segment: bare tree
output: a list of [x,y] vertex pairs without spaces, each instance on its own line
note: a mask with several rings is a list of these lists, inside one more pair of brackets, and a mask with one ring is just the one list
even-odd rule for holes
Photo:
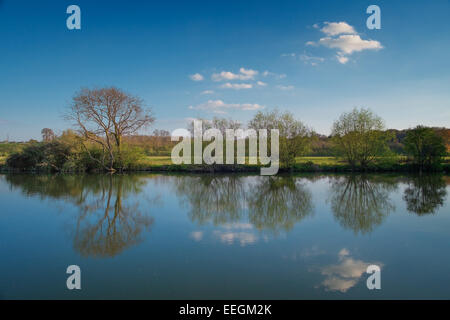
[[[121,162],[122,140],[124,136],[131,135],[148,126],[154,122],[154,118],[150,109],[143,108],[143,100],[138,97],[126,93],[120,89],[113,87],[109,88],[95,89],[84,88],[75,94],[75,95],[66,116],[67,119],[73,121],[79,132],[86,140],[100,145],[103,151],[102,159],[97,159],[90,154],[88,148],[83,144],[92,159],[98,162],[105,168],[110,171],[115,171],[114,166],[116,162]],[[108,164],[105,164],[106,159]]]
[[42,139],[44,142],[48,142],[52,141],[55,137],[55,135],[52,129],[47,128],[43,128],[41,131]]

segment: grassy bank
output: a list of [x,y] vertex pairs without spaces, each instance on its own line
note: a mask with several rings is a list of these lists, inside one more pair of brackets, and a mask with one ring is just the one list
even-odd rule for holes
[[[334,157],[300,157],[296,158],[296,164],[290,169],[285,169],[281,168],[280,171],[307,172],[346,172],[355,171],[378,172],[407,172],[414,171],[409,164],[405,162],[406,158],[400,157],[385,159],[380,159],[366,169],[358,168],[353,168],[342,159]],[[259,172],[261,166],[255,165],[195,165],[181,164],[179,165],[173,164],[169,156],[145,156],[140,159],[126,171],[132,172],[147,171],[184,172]],[[442,171],[450,174],[450,157],[447,157],[442,166]],[[0,155],[0,171],[12,171],[5,165],[6,157]]]
[[[309,172],[345,172],[356,171],[383,172],[405,172],[414,171],[409,164],[405,162],[406,158],[400,156],[393,159],[380,159],[375,163],[366,169],[358,168],[352,168],[345,160],[334,157],[300,157],[296,158],[296,163],[292,169],[280,169],[280,171]],[[254,172],[259,171],[260,166],[256,165],[189,165],[184,164],[178,165],[173,164],[170,157],[166,156],[151,156],[140,159],[130,171],[150,171],[209,172]],[[450,172],[450,157],[447,157],[442,167],[442,171],[446,172]]]

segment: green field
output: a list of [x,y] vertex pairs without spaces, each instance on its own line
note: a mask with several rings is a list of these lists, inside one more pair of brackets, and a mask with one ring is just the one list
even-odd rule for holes
[[[295,161],[299,164],[303,163],[312,162],[317,165],[341,165],[346,164],[344,160],[333,157],[297,157]],[[168,156],[149,156],[145,158],[138,161],[141,166],[150,165],[148,166],[159,165],[168,165],[172,164],[171,158]]]

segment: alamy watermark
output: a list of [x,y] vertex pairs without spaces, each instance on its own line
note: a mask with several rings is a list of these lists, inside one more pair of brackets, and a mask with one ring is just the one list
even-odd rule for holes
[[[209,165],[216,164],[246,164],[246,143],[248,140],[248,163],[254,165],[258,164],[271,166],[265,167],[261,167],[260,171],[261,175],[273,175],[277,174],[279,167],[279,129],[270,129],[270,137],[267,129],[260,129],[257,131],[253,129],[227,129],[223,132],[215,128],[208,129],[203,132],[202,120],[194,120],[193,133],[185,129],[177,129],[172,132],[171,140],[176,141],[183,140],[172,148],[171,159],[174,164],[192,164],[192,159],[194,164],[202,164],[203,162]],[[204,141],[212,141],[204,149],[203,146]],[[268,154],[268,139],[270,142],[270,157]],[[225,136],[225,158],[224,155],[224,134]],[[193,146],[193,158],[192,155],[192,138],[194,143]],[[235,154],[235,142],[236,144],[236,157]]]
[[79,266],[77,265],[71,265],[67,267],[66,272],[66,273],[71,275],[66,279],[66,285],[69,290],[71,290],[75,289],[80,290],[81,288],[81,270]]
[[366,282],[367,288],[370,290],[377,289],[381,289],[381,268],[377,265],[369,265],[367,268],[366,273],[371,274],[368,278]]

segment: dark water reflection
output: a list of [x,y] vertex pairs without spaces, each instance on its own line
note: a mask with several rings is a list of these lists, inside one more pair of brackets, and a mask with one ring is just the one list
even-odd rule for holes
[[351,175],[347,176],[335,177],[331,183],[330,201],[332,210],[336,218],[343,227],[353,230],[356,233],[360,232],[363,233],[371,232],[376,226],[380,225],[383,221],[395,208],[393,201],[389,198],[390,193],[397,189],[397,179],[387,176],[377,176]]
[[146,212],[141,212],[138,202],[127,204],[122,201],[132,194],[140,194],[146,182],[142,177],[132,175],[110,176],[103,175],[95,176],[85,176],[47,175],[30,177],[26,175],[8,175],[5,180],[13,187],[19,187],[26,197],[37,196],[41,199],[63,200],[76,206],[78,212],[72,225],[73,229],[74,248],[84,256],[106,257],[116,255],[141,241],[140,237],[142,232],[149,229],[154,219]]
[[[450,248],[450,223],[447,197],[449,178],[441,175],[398,176],[394,175],[316,175],[267,177],[239,175],[136,175],[0,175],[0,195],[5,211],[0,216],[1,235],[0,250],[4,261],[12,260],[4,274],[19,277],[20,267],[15,268],[13,261],[28,252],[27,247],[40,247],[35,251],[46,264],[57,259],[83,262],[93,270],[99,268],[96,258],[114,258],[116,265],[107,264],[110,271],[122,265],[129,273],[114,275],[127,283],[136,283],[127,287],[130,297],[145,298],[321,298],[331,294],[346,294],[338,297],[364,298],[370,296],[362,278],[368,265],[375,263],[386,269],[406,261],[401,255],[414,243],[418,263],[430,266],[435,259],[441,263],[433,272],[450,267],[450,258],[441,256]],[[68,297],[66,292],[32,291],[13,286],[4,278],[0,282],[11,291],[6,297]],[[97,270],[91,282],[97,284],[97,290],[86,291],[86,297],[124,297],[122,291],[109,292]],[[387,276],[398,286],[379,297],[409,297],[412,293],[400,288],[399,269]],[[429,292],[424,295],[450,298],[450,290],[444,285],[428,283]],[[150,271],[153,290],[150,294],[136,278],[140,271],[147,276]],[[260,283],[266,283],[274,291],[262,293]],[[435,220],[423,220],[425,225],[413,218],[430,215]],[[227,277],[227,290],[217,287]],[[31,227],[33,236],[24,232]],[[292,282],[302,287],[294,289]]]
[[447,194],[446,189],[446,184],[442,176],[436,175],[416,175],[418,176],[413,176],[408,179],[408,186],[405,191],[403,198],[407,205],[408,211],[418,214],[418,215],[431,214],[435,213],[439,208],[443,206]]
[[280,229],[286,231],[292,228],[295,223],[300,221],[304,217],[312,214],[311,192],[297,179],[290,177],[255,177],[249,178],[241,176],[211,176],[207,175],[191,177],[184,176],[175,178],[176,192],[184,207],[189,207],[189,216],[193,222],[206,223],[211,222],[216,225],[236,222],[246,217],[253,226],[260,230],[267,230],[276,231]]

